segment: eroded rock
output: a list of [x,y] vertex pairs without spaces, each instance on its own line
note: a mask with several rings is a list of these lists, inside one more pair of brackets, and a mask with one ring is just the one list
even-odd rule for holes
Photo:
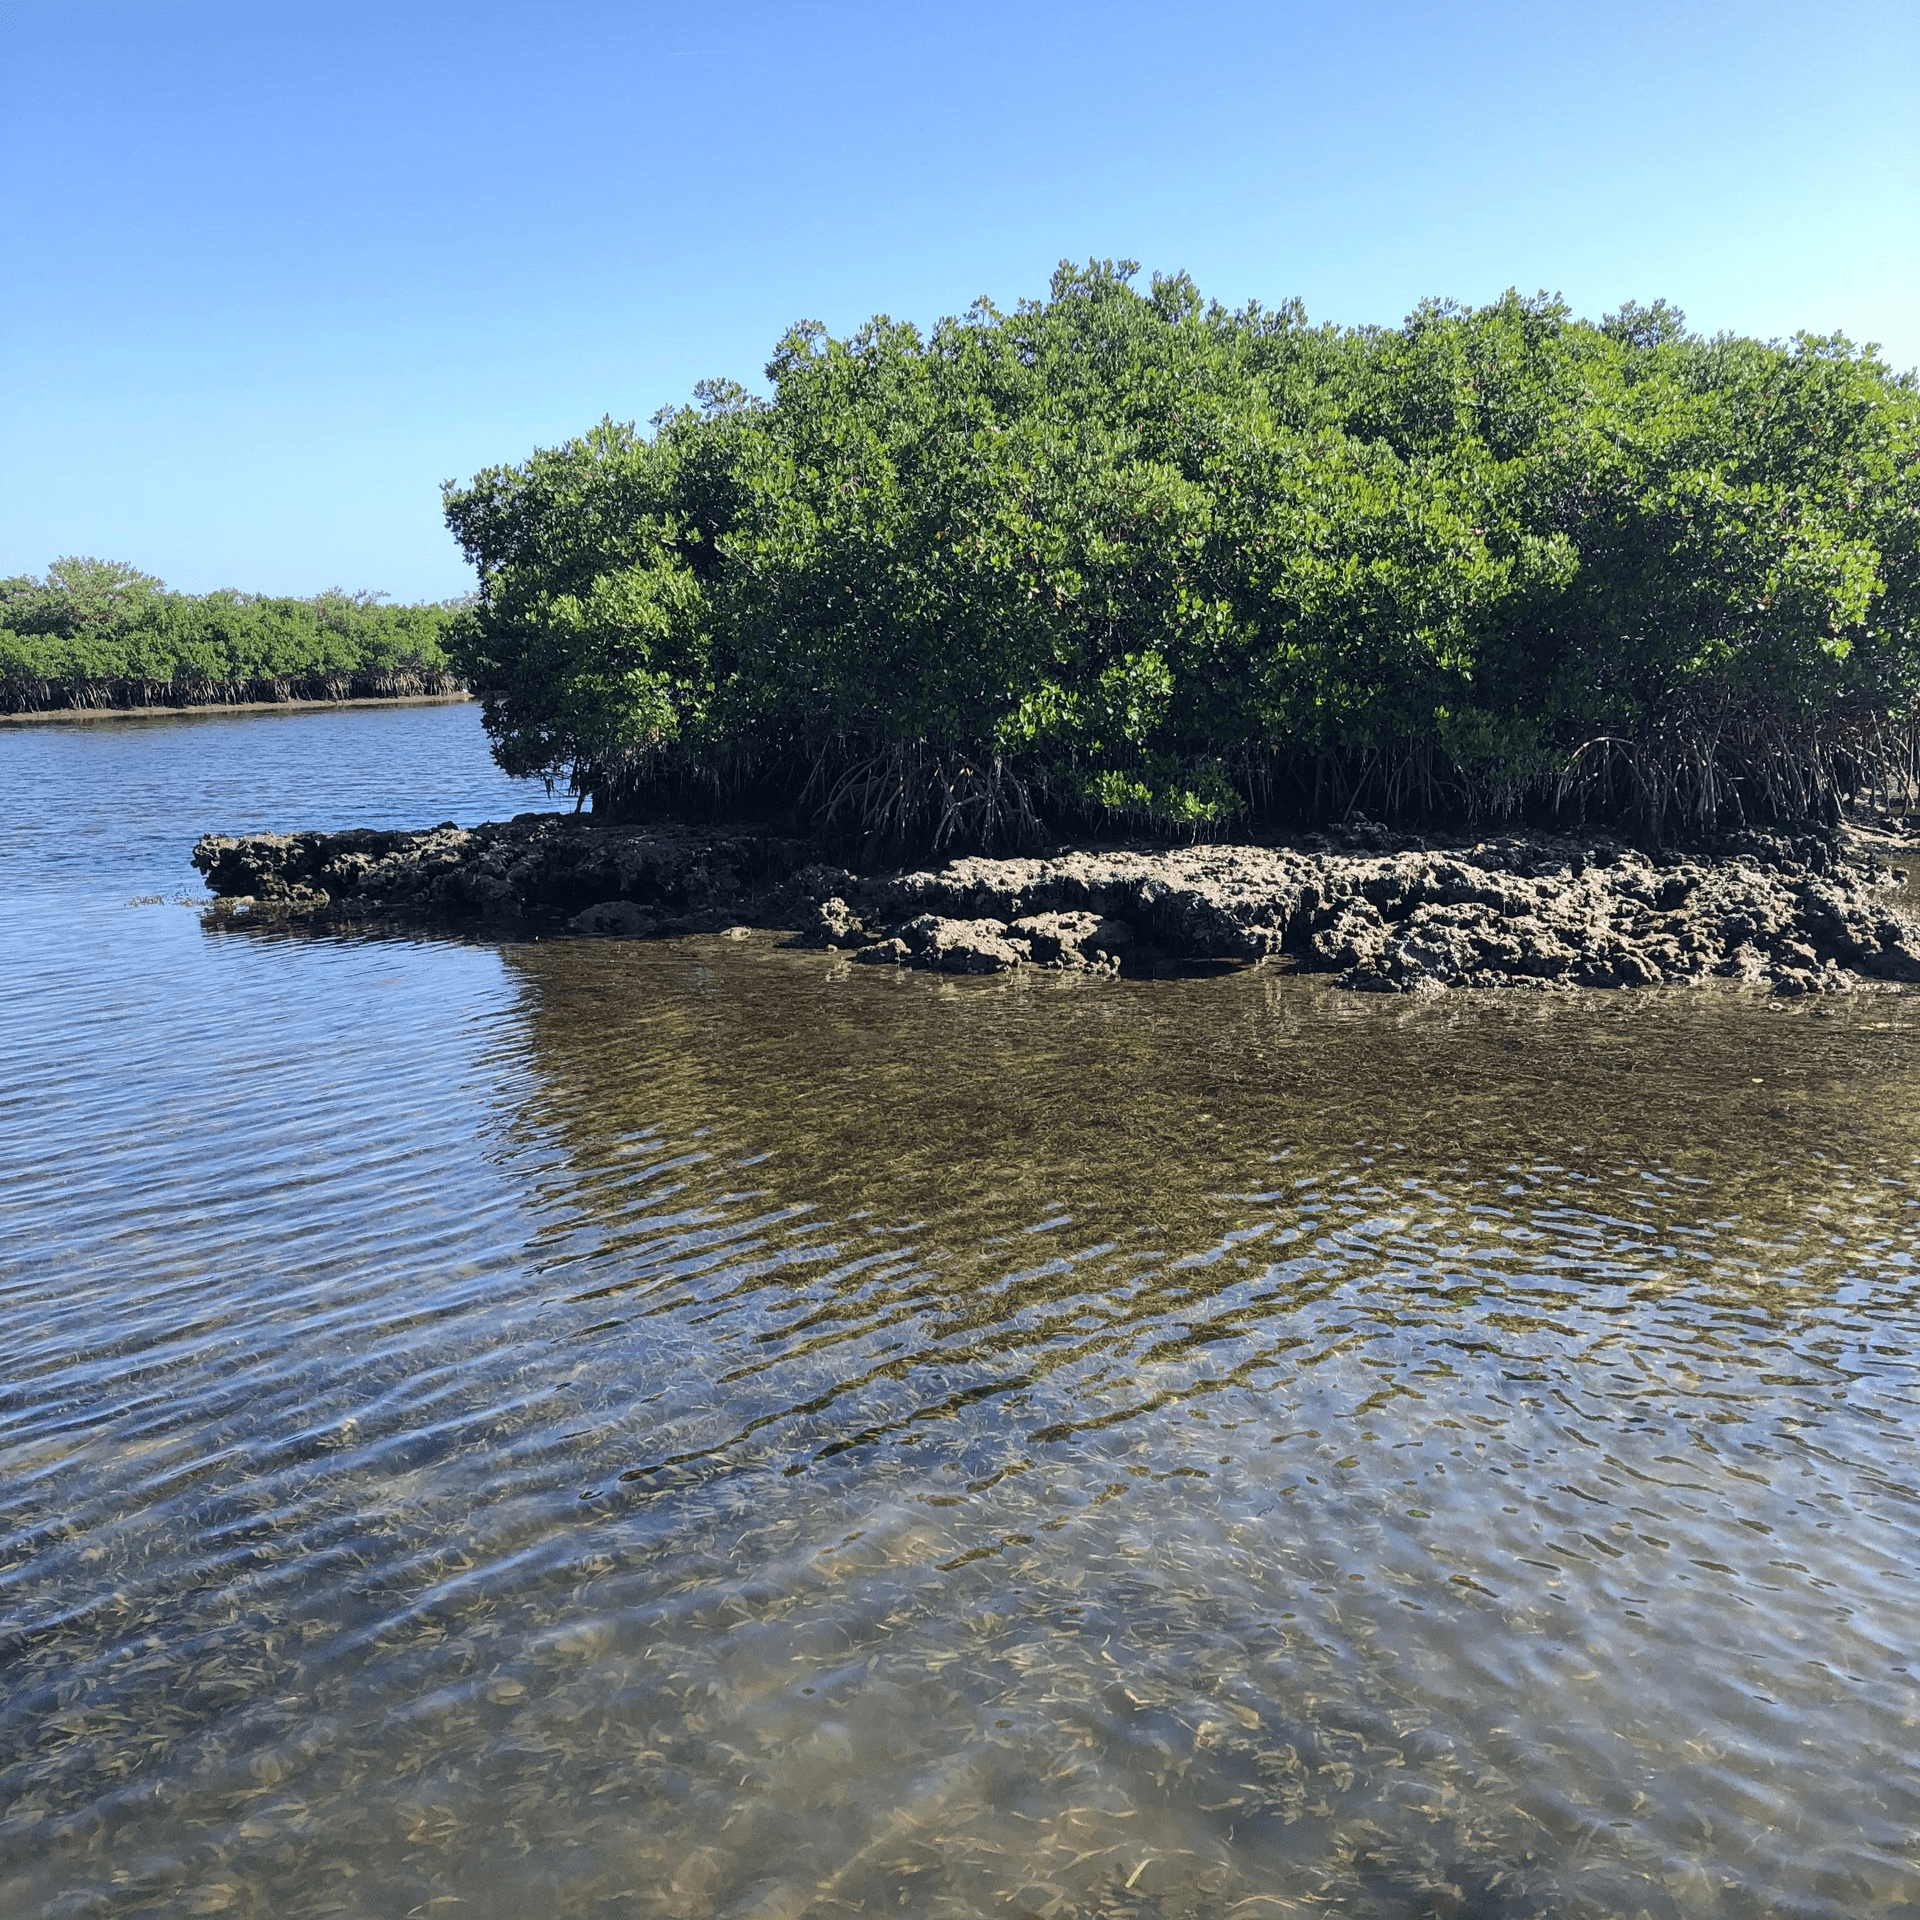
[[888,955],[907,964],[945,972],[975,974],[1002,972],[1021,964],[1030,957],[1027,942],[1011,937],[1007,923],[990,917],[958,919],[924,913],[900,928],[898,938],[905,955]]
[[796,947],[820,949],[858,949],[873,944],[877,937],[866,928],[843,899],[835,895],[813,905],[806,913],[801,927],[785,944]]
[[1920,923],[1888,896],[1900,872],[1828,841],[1747,835],[1729,850],[1657,857],[1610,843],[1515,835],[1441,849],[1389,844],[1370,832],[1346,843],[1062,851],[1047,857],[960,857],[936,867],[863,875],[822,862],[806,843],[752,832],[605,826],[589,818],[536,814],[490,827],[204,838],[193,854],[212,891],[257,913],[339,920],[410,916],[621,937],[768,926],[792,933],[791,945],[849,952],[864,962],[976,975],[1022,966],[1131,975],[1284,956],[1353,990],[1407,993],[1496,986],[1541,989],[1727,981],[1797,997],[1876,982],[1920,983]]
[[1138,944],[1132,928],[1124,921],[1085,910],[1030,914],[1012,922],[1010,936],[1025,943],[1031,959],[1037,964],[1078,971],[1117,972],[1125,955]]

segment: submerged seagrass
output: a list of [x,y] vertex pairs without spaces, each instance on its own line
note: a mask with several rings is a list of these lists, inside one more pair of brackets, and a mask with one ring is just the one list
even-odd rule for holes
[[0,1348],[7,1353],[0,1914],[291,1920],[415,1911],[490,1920],[870,1914],[1397,1920],[1911,1920],[1920,1811],[1912,1653],[1920,1611],[1920,1030],[1907,992],[1776,999],[1741,992],[1359,995],[1272,966],[1141,983],[1025,967],[981,981],[903,972],[755,938],[471,940],[413,924],[213,924],[170,904],[196,820],[229,828],[502,818],[528,804],[488,762],[477,709],[453,706],[20,730],[6,737],[0,1032],[17,1097],[0,1114]]
[[845,341],[803,324],[777,345],[765,399],[718,380],[644,434],[613,423],[447,490],[447,518],[480,579],[448,647],[479,693],[502,767],[562,780],[627,818],[779,816],[901,846],[1006,848],[1073,834],[1379,815],[1396,823],[1625,823],[1646,844],[1758,824],[1831,823],[1845,797],[1913,785],[1920,662],[1920,388],[1842,337],[1702,338],[1661,302],[1583,322],[1555,297],[1422,306],[1399,328],[1309,326],[1299,303],[1226,311],[1178,275],[1136,291],[1128,262],[1059,270],[1049,299],[943,321],[929,333],[879,317]]

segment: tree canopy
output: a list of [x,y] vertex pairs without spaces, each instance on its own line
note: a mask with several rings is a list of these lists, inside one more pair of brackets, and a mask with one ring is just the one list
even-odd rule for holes
[[1508,295],[1483,308],[1428,301],[1397,328],[1311,326],[1300,304],[1226,310],[1178,274],[1138,288],[1132,262],[1061,266],[1046,300],[976,307],[928,332],[878,316],[845,341],[803,323],[777,344],[764,398],[716,380],[642,430],[612,423],[446,490],[446,518],[480,578],[448,644],[478,692],[501,764],[570,783],[613,812],[768,804],[903,839],[992,841],[1068,820],[1205,831],[1244,817],[1610,812],[1660,832],[1817,811],[1910,752],[1920,656],[1920,390],[1841,336],[1700,337],[1664,302],[1581,321],[1557,297]]
[[43,578],[29,575],[0,579],[0,691],[33,687],[67,692],[100,685],[238,684],[339,674],[391,673],[446,668],[442,640],[452,613],[443,605],[389,605],[381,594],[330,592],[307,599],[256,595],[226,590],[196,596],[169,590],[164,582],[123,562],[71,557],[53,561]]

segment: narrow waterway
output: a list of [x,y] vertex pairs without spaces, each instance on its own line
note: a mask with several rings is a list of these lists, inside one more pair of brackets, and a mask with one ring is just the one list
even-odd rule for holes
[[959,1915],[1366,1916],[1368,1920],[1920,1915],[1920,1002],[1895,992],[1789,1005],[1726,991],[1386,1000],[1263,969],[1178,982],[904,976],[752,937],[643,944],[296,935],[202,923],[186,852],[202,830],[469,821],[557,803],[494,772],[470,706],[9,729],[0,751],[0,1915]]

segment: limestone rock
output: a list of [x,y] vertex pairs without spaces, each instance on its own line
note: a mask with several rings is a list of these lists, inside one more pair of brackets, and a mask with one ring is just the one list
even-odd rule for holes
[[1067,970],[1105,972],[1117,971],[1125,954],[1136,944],[1132,929],[1124,922],[1082,909],[1029,915],[1014,921],[1009,930],[1010,938],[1024,943],[1034,964]]
[[1795,996],[1871,981],[1920,983],[1920,921],[1888,900],[1887,833],[1866,856],[1843,837],[1745,834],[1714,852],[1652,855],[1595,837],[1572,840],[1516,833],[1443,849],[1392,843],[1372,829],[1288,847],[1243,845],[1060,851],[1044,856],[955,858],[939,866],[861,875],[821,861],[816,847],[756,831],[617,825],[565,815],[532,815],[480,828],[205,837],[192,855],[214,894],[264,915],[342,920],[413,917],[627,936],[759,926],[795,931],[792,945],[850,951],[865,962],[980,974],[1021,966],[1137,974],[1283,955],[1354,990],[1617,987],[1720,980]]
[[910,965],[954,973],[981,974],[1005,971],[1021,964],[1029,956],[1025,942],[1011,938],[1006,922],[986,917],[962,920],[924,914],[907,923],[900,931]]
[[819,902],[804,918],[802,928],[783,944],[794,947],[817,949],[855,949],[871,945],[877,937],[867,930],[845,901],[836,895]]

